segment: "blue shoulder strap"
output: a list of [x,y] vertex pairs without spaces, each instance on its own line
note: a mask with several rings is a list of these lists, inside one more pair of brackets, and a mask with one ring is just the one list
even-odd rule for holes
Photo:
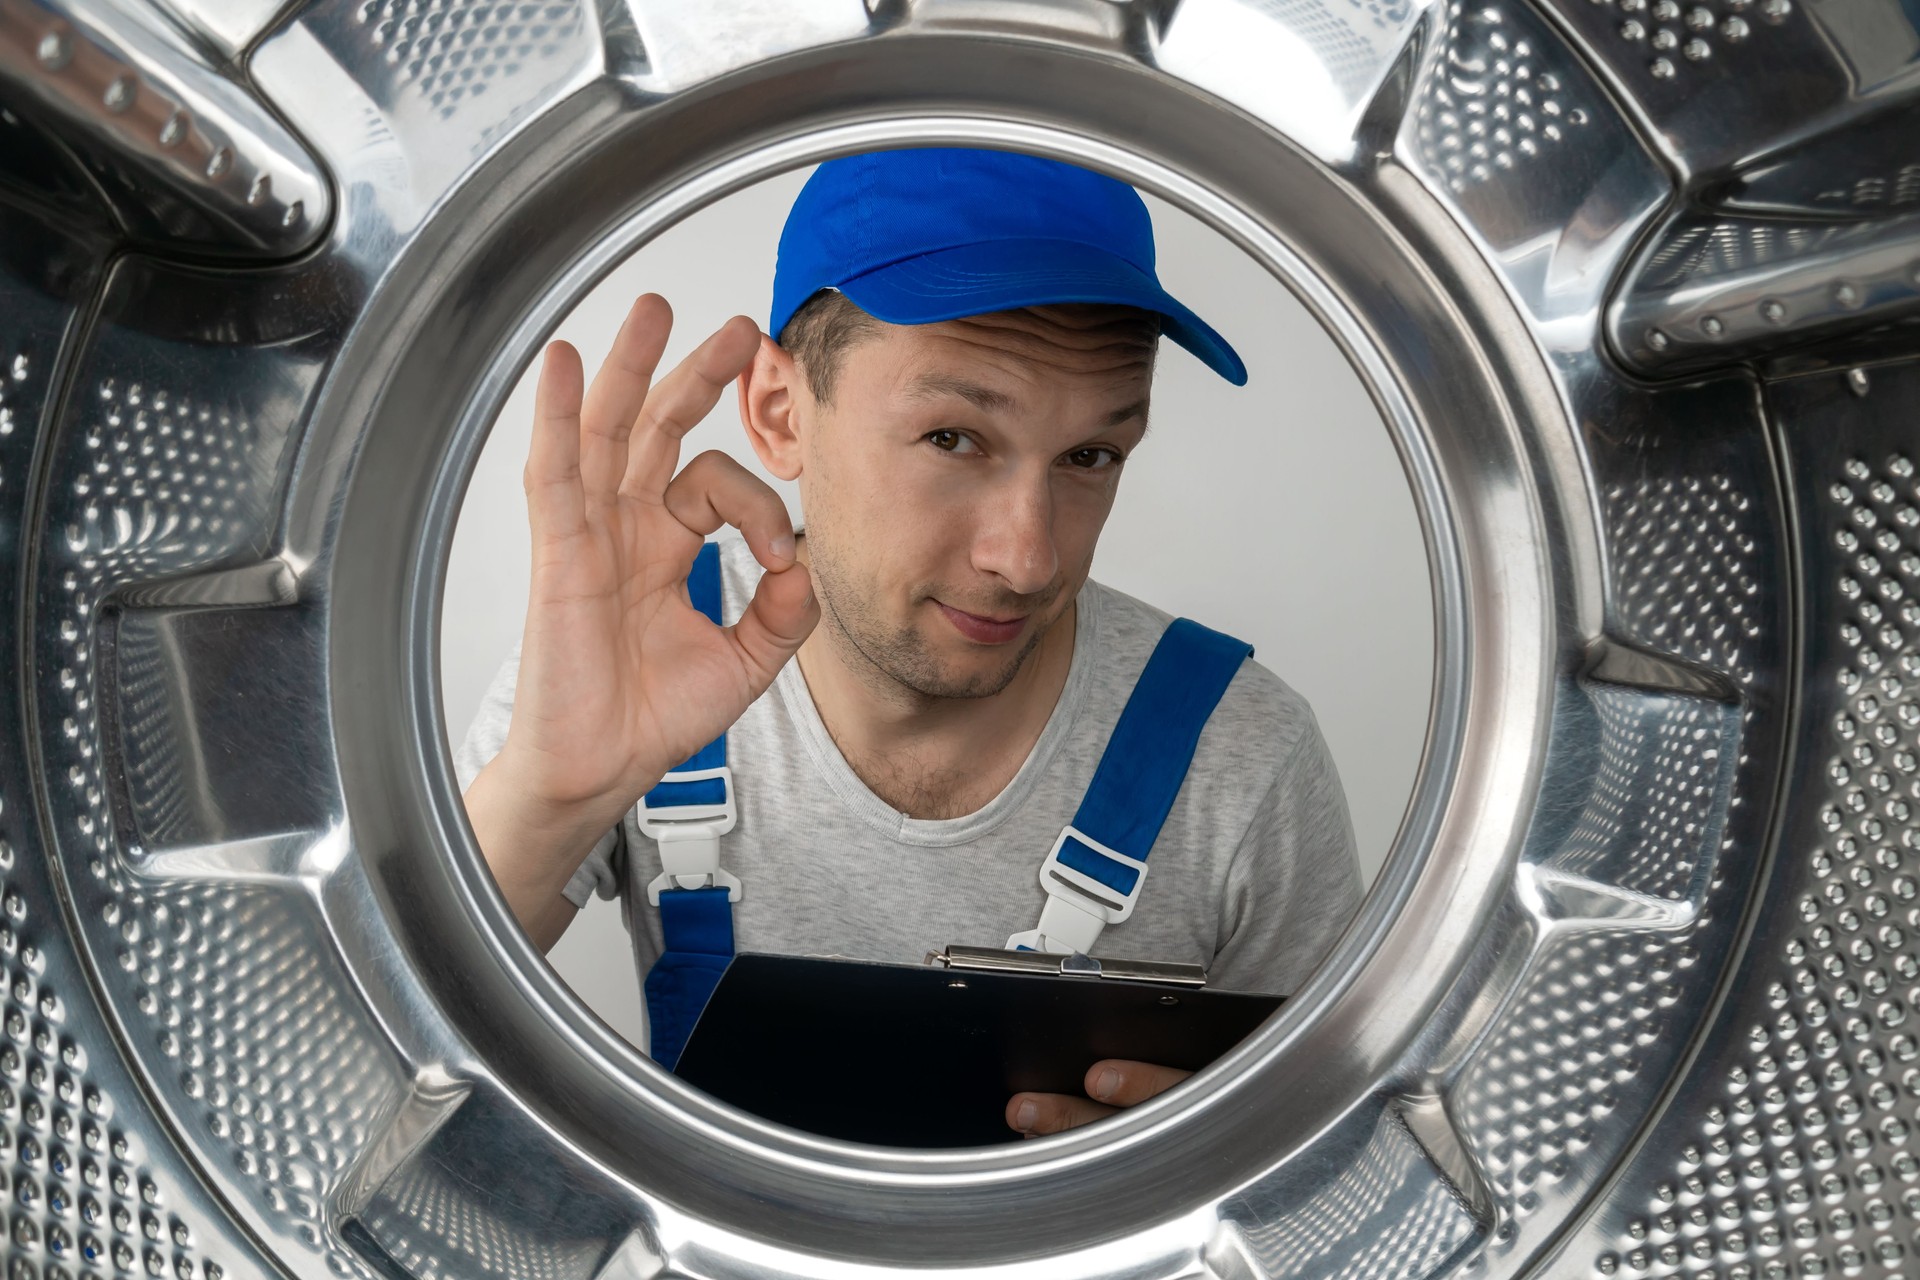
[[1087,952],[1105,926],[1129,918],[1139,897],[1150,852],[1183,784],[1205,724],[1252,647],[1183,617],[1171,623],[1157,644],[1123,710],[1072,822],[1062,830],[1040,871],[1040,884],[1047,894],[1039,928],[1012,935],[1008,947],[1056,952]]
[[[734,954],[731,900],[738,897],[738,883],[717,870],[718,836],[731,827],[734,810],[724,732],[649,790],[640,807],[644,827],[659,840],[665,872],[649,889],[660,910],[664,950],[649,969],[644,982],[652,1057],[666,1070],[672,1071],[699,1017]],[[722,623],[719,545],[707,542],[697,554],[687,580],[693,606],[717,625]],[[691,889],[676,883],[674,854],[683,846],[710,847],[713,870],[709,884]],[[680,821],[677,826],[699,825],[707,829],[682,841],[676,825],[677,811],[693,821]]]
[[[647,793],[646,802],[650,809],[723,803],[723,779],[711,778],[694,781],[674,781],[673,774],[719,769],[727,764],[726,733],[722,733],[702,748]],[[718,543],[707,542],[698,551],[686,582],[693,607],[717,625],[722,625],[721,580]]]
[[732,908],[726,887],[713,886],[696,889],[672,889],[661,893],[659,903],[664,939],[664,948],[648,971],[643,985],[648,1014],[650,1054],[663,1069],[672,1072],[700,1016],[734,956]]

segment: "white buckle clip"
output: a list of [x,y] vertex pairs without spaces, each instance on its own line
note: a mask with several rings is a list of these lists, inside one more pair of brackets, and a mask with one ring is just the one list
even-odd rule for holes
[[647,887],[648,903],[657,907],[663,890],[674,888],[726,887],[730,903],[740,901],[744,889],[739,879],[719,866],[719,838],[733,829],[738,819],[730,767],[667,773],[661,783],[683,783],[720,779],[724,785],[721,803],[649,807],[643,795],[636,807],[636,823],[641,833],[657,841],[663,870]]
[[[1037,929],[1014,934],[1008,941],[1008,949],[1023,949],[1058,954],[1089,953],[1106,925],[1120,923],[1130,917],[1139,899],[1148,867],[1147,863],[1112,849],[1069,824],[1063,829],[1039,870],[1039,882],[1047,896]],[[1061,861],[1060,853],[1070,839],[1090,851],[1136,871],[1131,888],[1124,893]]]

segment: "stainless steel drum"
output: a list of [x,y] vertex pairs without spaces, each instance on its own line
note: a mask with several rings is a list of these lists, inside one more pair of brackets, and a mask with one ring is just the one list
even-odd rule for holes
[[[1920,13],[1909,0],[642,0],[0,0],[0,599],[9,663],[0,690],[0,1129],[9,1279],[352,1277],[1186,1277],[1683,1276],[1723,1280],[1920,1275],[1920,106]],[[1090,1130],[989,1151],[911,1152],[818,1141],[722,1107],[657,1071],[584,1011],[513,928],[471,842],[437,728],[436,596],[454,508],[488,420],[554,318],[624,251],[679,215],[774,170],[879,143],[1001,144],[1105,167],[1192,210],[1288,281],[1346,347],[1399,441],[1430,540],[1440,653],[1428,755],[1399,843],[1361,918],[1302,997],[1196,1085]]]

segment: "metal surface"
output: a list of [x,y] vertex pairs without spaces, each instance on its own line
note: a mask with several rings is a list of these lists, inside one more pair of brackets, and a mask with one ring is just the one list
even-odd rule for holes
[[276,257],[294,253],[313,243],[330,216],[331,193],[311,157],[274,116],[143,3],[72,10],[51,0],[8,0],[0,6],[0,102],[54,146],[70,154],[87,175],[105,210],[127,235],[180,251]]
[[942,951],[928,954],[927,964],[954,969],[978,969],[1153,982],[1195,987],[1205,986],[1206,970],[1198,965],[1159,961],[1094,957],[1078,953],[1061,956],[984,947],[951,945]]
[[[1640,369],[1661,373],[1683,372],[1765,355],[1837,333],[1842,336],[1920,313],[1919,217],[1912,213],[1859,222],[1812,222],[1754,217],[1720,217],[1677,224],[1652,248],[1608,319],[1612,340]],[[1920,131],[1920,113],[1908,123]]]
[[[1920,1241],[1920,1029],[1920,485],[1920,336],[1909,322],[1920,242],[1909,175],[1920,30],[1894,0],[1541,1],[989,0],[352,0],[155,7],[0,1],[0,555],[10,679],[0,686],[0,1155],[11,1196],[9,1276],[758,1277],[913,1274],[1074,1277],[1808,1276],[1910,1273]],[[436,588],[463,480],[505,391],[571,300],[658,227],[768,173],[848,150],[914,140],[1001,144],[1102,166],[1189,208],[1287,281],[1344,345],[1399,445],[1430,542],[1440,647],[1428,756],[1394,856],[1336,954],[1261,1034],[1178,1092],[1094,1128],[988,1151],[927,1153],[828,1143],[728,1110],[657,1071],[580,1007],[512,925],[465,828],[437,726]],[[217,103],[280,206],[185,180],[107,102],[58,87],[40,55],[49,24],[139,69],[138,94]]]

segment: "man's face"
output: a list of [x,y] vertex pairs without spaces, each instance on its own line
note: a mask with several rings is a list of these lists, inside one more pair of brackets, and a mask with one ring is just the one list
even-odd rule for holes
[[1051,628],[1068,610],[1087,575],[1126,458],[1145,435],[1155,336],[1151,321],[1120,308],[1075,305],[1037,308],[917,326],[882,325],[843,352],[829,406],[799,391],[801,491],[808,547],[825,623],[884,675],[920,695],[946,698],[989,696],[1005,689]]

